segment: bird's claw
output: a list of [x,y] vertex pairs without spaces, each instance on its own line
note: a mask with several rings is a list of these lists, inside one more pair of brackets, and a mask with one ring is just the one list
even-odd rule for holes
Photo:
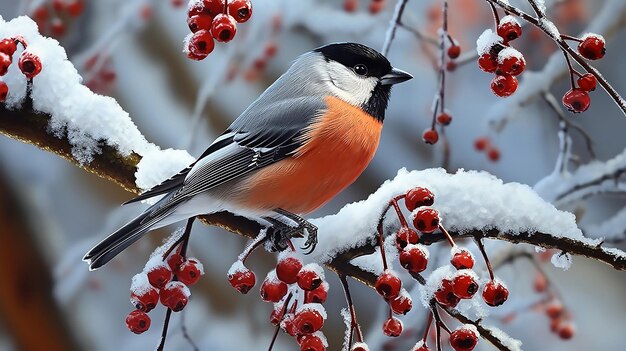
[[318,228],[307,221],[303,224],[308,234],[306,242],[305,242],[303,247],[300,248],[304,251],[305,251],[304,254],[308,255],[314,251],[318,241],[317,240],[317,236]]

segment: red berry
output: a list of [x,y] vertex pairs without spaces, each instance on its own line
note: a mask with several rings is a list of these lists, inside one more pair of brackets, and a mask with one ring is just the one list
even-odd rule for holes
[[436,130],[432,129],[426,129],[423,133],[422,138],[425,143],[429,144],[433,144],[437,143],[438,139],[438,133]]
[[490,143],[488,138],[484,137],[478,137],[480,138],[476,138],[474,142],[474,148],[478,151],[482,151],[486,149],[489,145]]
[[5,101],[7,97],[9,90],[8,86],[7,85],[4,81],[0,81],[0,103]]
[[440,287],[435,292],[434,296],[437,302],[444,306],[455,308],[454,307],[458,304],[460,300],[453,292],[453,284],[451,280],[447,279],[443,279]]
[[454,61],[448,61],[446,65],[446,70],[449,71],[455,71],[457,67],[457,63]]
[[184,4],[184,0],[171,0],[171,3],[173,7],[180,7]]
[[33,14],[33,16],[32,16],[41,28],[40,23],[46,22],[49,16],[49,12],[47,7],[45,5],[41,5],[34,9]]
[[385,1],[381,0],[372,0],[374,1],[370,2],[368,9],[370,13],[371,14],[375,14],[379,13],[383,9],[385,5]]
[[0,52],[0,76],[4,76],[8,71],[9,67],[10,66],[12,62],[12,57],[4,53]]
[[510,16],[505,16],[500,22],[497,28],[497,34],[505,40],[506,42],[514,40],[522,36],[522,29],[519,23],[514,17]]
[[469,269],[473,268],[474,264],[474,258],[472,254],[468,250],[464,248],[460,248],[456,246],[451,249],[452,253],[451,264],[458,270],[465,269]]
[[402,284],[400,279],[394,271],[387,269],[379,276],[375,284],[375,289],[384,299],[388,300],[397,297],[400,291]]
[[589,108],[590,104],[590,98],[588,92],[581,89],[572,89],[566,92],[562,100],[564,106],[571,112],[576,113],[580,113],[585,111]]
[[497,162],[500,158],[500,152],[498,148],[494,147],[490,147],[487,151],[487,155],[489,160],[493,162]]
[[368,351],[370,350],[366,343],[361,342],[357,342],[359,343],[355,343],[350,350],[351,351]]
[[322,283],[319,287],[313,290],[309,291],[305,291],[305,298],[304,302],[307,303],[318,303],[322,304],[326,301],[328,293],[328,289],[329,287],[327,283]]
[[452,280],[453,286],[453,291],[455,295],[461,299],[468,299],[472,298],[479,288],[476,276],[472,271],[468,270],[459,270],[456,274]]
[[416,231],[408,227],[401,227],[397,233],[395,238],[396,240],[396,247],[400,250],[404,249],[408,244],[415,244],[419,241],[419,237]]
[[134,310],[129,313],[125,320],[127,328],[131,331],[136,334],[140,334],[148,330],[151,324],[151,320],[149,316],[145,312],[138,310]]
[[552,319],[556,319],[562,316],[562,315],[564,311],[564,306],[559,301],[551,303],[546,307],[546,314]]
[[248,21],[252,15],[252,5],[250,0],[232,0],[228,2],[228,12],[238,23],[242,23]]
[[83,0],[71,0],[71,2],[67,4],[67,5],[66,9],[69,15],[73,17],[77,17],[81,15],[83,13],[85,5]]
[[59,18],[53,18],[51,22],[51,31],[53,36],[56,37],[60,37],[64,35],[65,33],[66,28],[64,22]]
[[214,19],[212,24],[211,31],[212,36],[219,42],[227,42],[231,41],[234,37],[236,33],[236,22],[232,16],[224,14],[218,14]]
[[525,69],[526,63],[524,57],[516,50],[512,48],[508,48],[501,51],[499,55],[498,60],[499,64],[497,69],[499,74],[516,76],[521,74]]
[[300,346],[300,351],[325,351],[326,349],[325,342],[320,336],[316,335],[303,335],[305,336],[299,337],[298,342]]
[[245,267],[242,267],[236,270],[232,268],[228,275],[228,279],[230,284],[238,291],[243,294],[247,294],[252,288],[255,285],[256,279],[254,272]]
[[292,313],[288,313],[284,315],[283,319],[280,324],[280,327],[288,334],[294,337],[298,336],[298,332],[295,327],[294,320],[294,314]]
[[306,335],[311,334],[321,329],[324,323],[324,319],[322,315],[319,311],[314,308],[307,308],[307,305],[303,305],[299,311],[294,315],[293,323],[298,333]]
[[14,40],[10,38],[5,38],[0,41],[0,52],[12,56],[15,52],[17,50],[17,46]]
[[568,340],[572,338],[573,337],[575,333],[575,329],[572,323],[568,322],[565,322],[560,325],[558,329],[558,334],[560,338],[564,340]]
[[538,272],[535,276],[533,286],[534,290],[538,293],[540,293],[544,292],[547,288],[548,283],[544,275],[539,273]]
[[161,304],[175,312],[179,312],[187,305],[190,292],[186,285],[181,282],[177,281],[173,281],[166,284],[164,288],[160,290],[160,300]]
[[384,334],[390,337],[397,337],[401,335],[403,328],[403,326],[402,321],[394,317],[390,317],[384,322],[383,326],[383,330]]
[[269,41],[266,45],[265,50],[265,54],[266,58],[271,58],[275,56],[278,50],[278,46],[276,42],[274,41]]
[[148,312],[155,308],[159,300],[159,294],[158,290],[150,286],[145,286],[147,288],[136,291],[131,291],[130,299],[131,303],[136,309],[144,312]]
[[591,73],[587,73],[578,78],[577,82],[580,89],[587,91],[593,91],[596,89],[597,85],[597,81],[596,77],[592,74]]
[[423,340],[421,340],[417,342],[410,351],[430,351],[430,350],[427,345],[425,345]]
[[460,55],[461,51],[461,47],[458,45],[453,45],[449,47],[447,53],[449,58],[454,59],[458,58]]
[[196,284],[199,281],[200,277],[203,273],[203,266],[196,259],[190,258],[182,264],[176,272],[177,279],[188,286]]
[[321,276],[316,272],[316,270],[305,267],[299,271],[297,275],[297,280],[298,286],[302,289],[306,291],[310,291],[316,289],[322,284],[323,280]]
[[419,245],[408,245],[404,250],[400,252],[399,258],[401,266],[411,272],[415,273],[419,273],[423,271],[427,268],[428,258],[428,252],[423,246]]
[[488,73],[491,73],[495,72],[498,66],[497,59],[497,57],[488,53],[484,53],[486,54],[481,55],[479,59],[478,60],[478,64],[480,69]]
[[41,72],[42,68],[42,64],[40,58],[36,55],[30,52],[23,52],[19,58],[18,65],[23,74],[29,79],[33,78]]
[[507,299],[509,294],[508,290],[501,282],[492,280],[485,284],[483,289],[482,296],[486,304],[493,307],[502,305]]
[[283,316],[283,306],[279,305],[275,305],[270,315],[270,319],[269,319],[271,324],[276,326],[280,324],[281,321]]
[[439,227],[440,219],[438,211],[432,208],[424,207],[417,210],[413,219],[413,223],[416,228],[421,232],[427,234],[432,233]]
[[590,33],[584,36],[578,46],[578,52],[584,57],[590,60],[595,60],[603,58],[606,53],[606,48],[605,41],[603,37],[599,35]]
[[302,267],[302,262],[297,258],[291,256],[280,259],[276,267],[276,274],[279,279],[284,282],[288,284],[292,284],[297,282],[298,277],[297,276],[300,271]]
[[172,273],[168,266],[162,265],[158,265],[160,266],[153,267],[147,272],[148,280],[151,285],[158,289],[163,288],[172,278]]
[[214,40],[211,34],[208,30],[199,30],[193,34],[189,40],[186,49],[188,57],[195,60],[201,60],[207,57],[213,50],[215,46]]
[[203,2],[195,1],[190,1],[188,6],[187,13],[187,17],[190,18],[196,15],[200,15],[202,14],[207,15],[211,17],[215,16],[210,14],[208,9],[205,6]]
[[266,278],[262,284],[260,290],[260,294],[263,300],[267,302],[279,302],[286,294],[288,290],[287,284],[279,280],[276,276],[274,271],[268,273]]
[[497,96],[502,97],[507,97],[513,94],[517,89],[518,85],[518,81],[514,76],[506,75],[496,75],[496,77],[492,80],[491,85],[491,89],[493,93]]
[[172,253],[167,259],[167,263],[170,268],[171,272],[177,272],[182,264],[184,263],[185,259],[183,256],[178,253]]
[[404,289],[398,296],[390,300],[389,303],[391,310],[396,314],[400,314],[404,315],[408,313],[412,308],[412,300],[408,293]]
[[[405,205],[408,210],[412,212],[419,207],[426,206],[432,206],[434,202],[434,195],[429,189],[422,187],[415,187],[407,192],[405,196]],[[409,242],[412,243],[417,243],[415,242]]]
[[344,10],[347,12],[354,12],[357,10],[358,6],[358,0],[345,0],[344,3]]
[[474,349],[478,342],[478,334],[475,327],[469,325],[465,325],[456,329],[450,334],[450,338],[449,340],[450,344],[455,351],[470,351]]
[[219,14],[223,14],[225,9],[225,0],[203,0],[203,3],[204,7],[212,17],[215,17]]
[[444,113],[439,114],[436,119],[438,123],[445,126],[449,125],[452,121],[452,117],[447,113],[444,112]]
[[190,30],[193,34],[199,30],[210,30],[212,25],[213,19],[210,15],[203,13],[191,16],[187,19],[187,23]]

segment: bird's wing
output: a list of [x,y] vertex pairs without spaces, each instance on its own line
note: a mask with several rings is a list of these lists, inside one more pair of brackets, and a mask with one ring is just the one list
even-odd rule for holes
[[325,110],[324,100],[310,97],[299,97],[267,104],[261,108],[248,109],[230,126],[228,130],[213,143],[196,162],[173,177],[131,201],[135,201],[170,192],[168,201],[160,201],[160,205],[153,209],[156,213],[193,196],[288,157],[306,141],[303,135],[313,120]]

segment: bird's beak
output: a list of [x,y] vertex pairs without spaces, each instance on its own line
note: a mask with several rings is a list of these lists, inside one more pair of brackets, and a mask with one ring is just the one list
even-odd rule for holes
[[404,82],[413,78],[414,77],[410,74],[406,72],[396,68],[392,68],[391,72],[381,77],[381,84],[384,85],[393,85],[395,84]]

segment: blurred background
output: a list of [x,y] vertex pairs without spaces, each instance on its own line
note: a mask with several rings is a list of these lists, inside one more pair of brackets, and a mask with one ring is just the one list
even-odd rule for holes
[[[332,41],[355,41],[381,49],[396,1],[389,0],[373,15],[368,0],[252,0],[254,11],[250,21],[240,26],[233,42],[218,45],[205,61],[191,61],[182,53],[183,39],[188,33],[186,7],[175,0],[85,0],[78,16],[55,12],[50,1],[0,0],[0,15],[6,20],[21,15],[31,15],[40,25],[41,31],[58,39],[90,88],[115,98],[130,115],[148,140],[162,147],[185,149],[196,157],[300,54]],[[0,138],[0,301],[0,350],[149,350],[158,344],[164,312],[160,307],[151,313],[153,328],[139,336],[127,331],[123,320],[132,307],[127,296],[131,277],[141,270],[150,253],[174,227],[166,228],[137,243],[104,268],[91,273],[81,259],[86,250],[141,210],[141,205],[120,207],[132,194],[47,152],[5,137]],[[378,153],[366,172],[346,191],[310,217],[334,213],[345,204],[366,197],[401,168],[418,169],[445,166],[452,172],[460,168],[485,170],[506,181],[533,185],[553,171],[559,150],[559,119],[541,98],[530,99],[513,115],[507,101],[494,96],[489,89],[490,75],[479,70],[473,58],[476,37],[494,25],[488,3],[478,0],[450,1],[450,33],[460,43],[466,63],[460,62],[447,74],[446,101],[454,122],[445,130],[445,139],[433,146],[423,143],[421,133],[431,125],[431,105],[437,90],[437,48],[408,29],[399,27],[388,56],[393,65],[414,74],[415,79],[394,88]],[[626,326],[626,282],[624,275],[594,261],[575,257],[573,266],[567,272],[542,263],[570,312],[577,329],[574,338],[565,342],[550,331],[550,321],[536,304],[540,297],[532,288],[536,274],[531,263],[521,259],[497,271],[512,292],[509,302],[486,319],[523,343],[524,350],[624,350],[622,332]],[[217,228],[196,225],[191,239],[190,252],[204,263],[206,274],[193,289],[189,307],[173,317],[166,350],[194,350],[182,332],[183,325],[200,350],[266,350],[274,330],[267,320],[272,306],[262,303],[254,291],[247,296],[236,293],[225,278],[228,269],[247,241]],[[603,29],[610,17],[607,57],[594,63],[619,92],[626,92],[625,39],[626,12],[603,17],[612,0],[547,1],[548,13],[563,33],[577,35],[590,25]],[[381,327],[387,306],[369,289],[351,281],[360,321],[372,350],[407,350],[414,344],[425,322],[426,310],[418,306],[403,319],[409,332],[392,342],[382,335]],[[608,160],[626,148],[626,119],[604,91],[595,91],[589,112],[565,117],[577,121],[593,140],[597,159]],[[411,0],[403,18],[404,25],[434,39],[441,24],[441,0]],[[624,195],[600,195],[563,207],[577,213],[583,226],[601,222],[626,206]],[[515,47],[525,55],[529,70],[541,71],[556,49],[554,43],[536,29],[527,28]],[[339,281],[330,273],[329,319],[324,329],[333,350],[340,349],[344,328],[339,312],[345,305]],[[274,256],[257,251],[249,264],[261,278],[275,263]],[[473,148],[474,139],[486,136],[501,154],[497,163]],[[572,132],[574,154],[585,164],[591,157],[579,133]],[[558,99],[570,88],[562,73],[550,88]],[[282,333],[274,350],[296,350],[297,344]],[[510,252],[507,244],[491,245],[490,252]],[[478,350],[494,349],[487,342],[480,342]],[[510,2],[530,11],[524,0]],[[356,2],[355,11],[345,11]]]

